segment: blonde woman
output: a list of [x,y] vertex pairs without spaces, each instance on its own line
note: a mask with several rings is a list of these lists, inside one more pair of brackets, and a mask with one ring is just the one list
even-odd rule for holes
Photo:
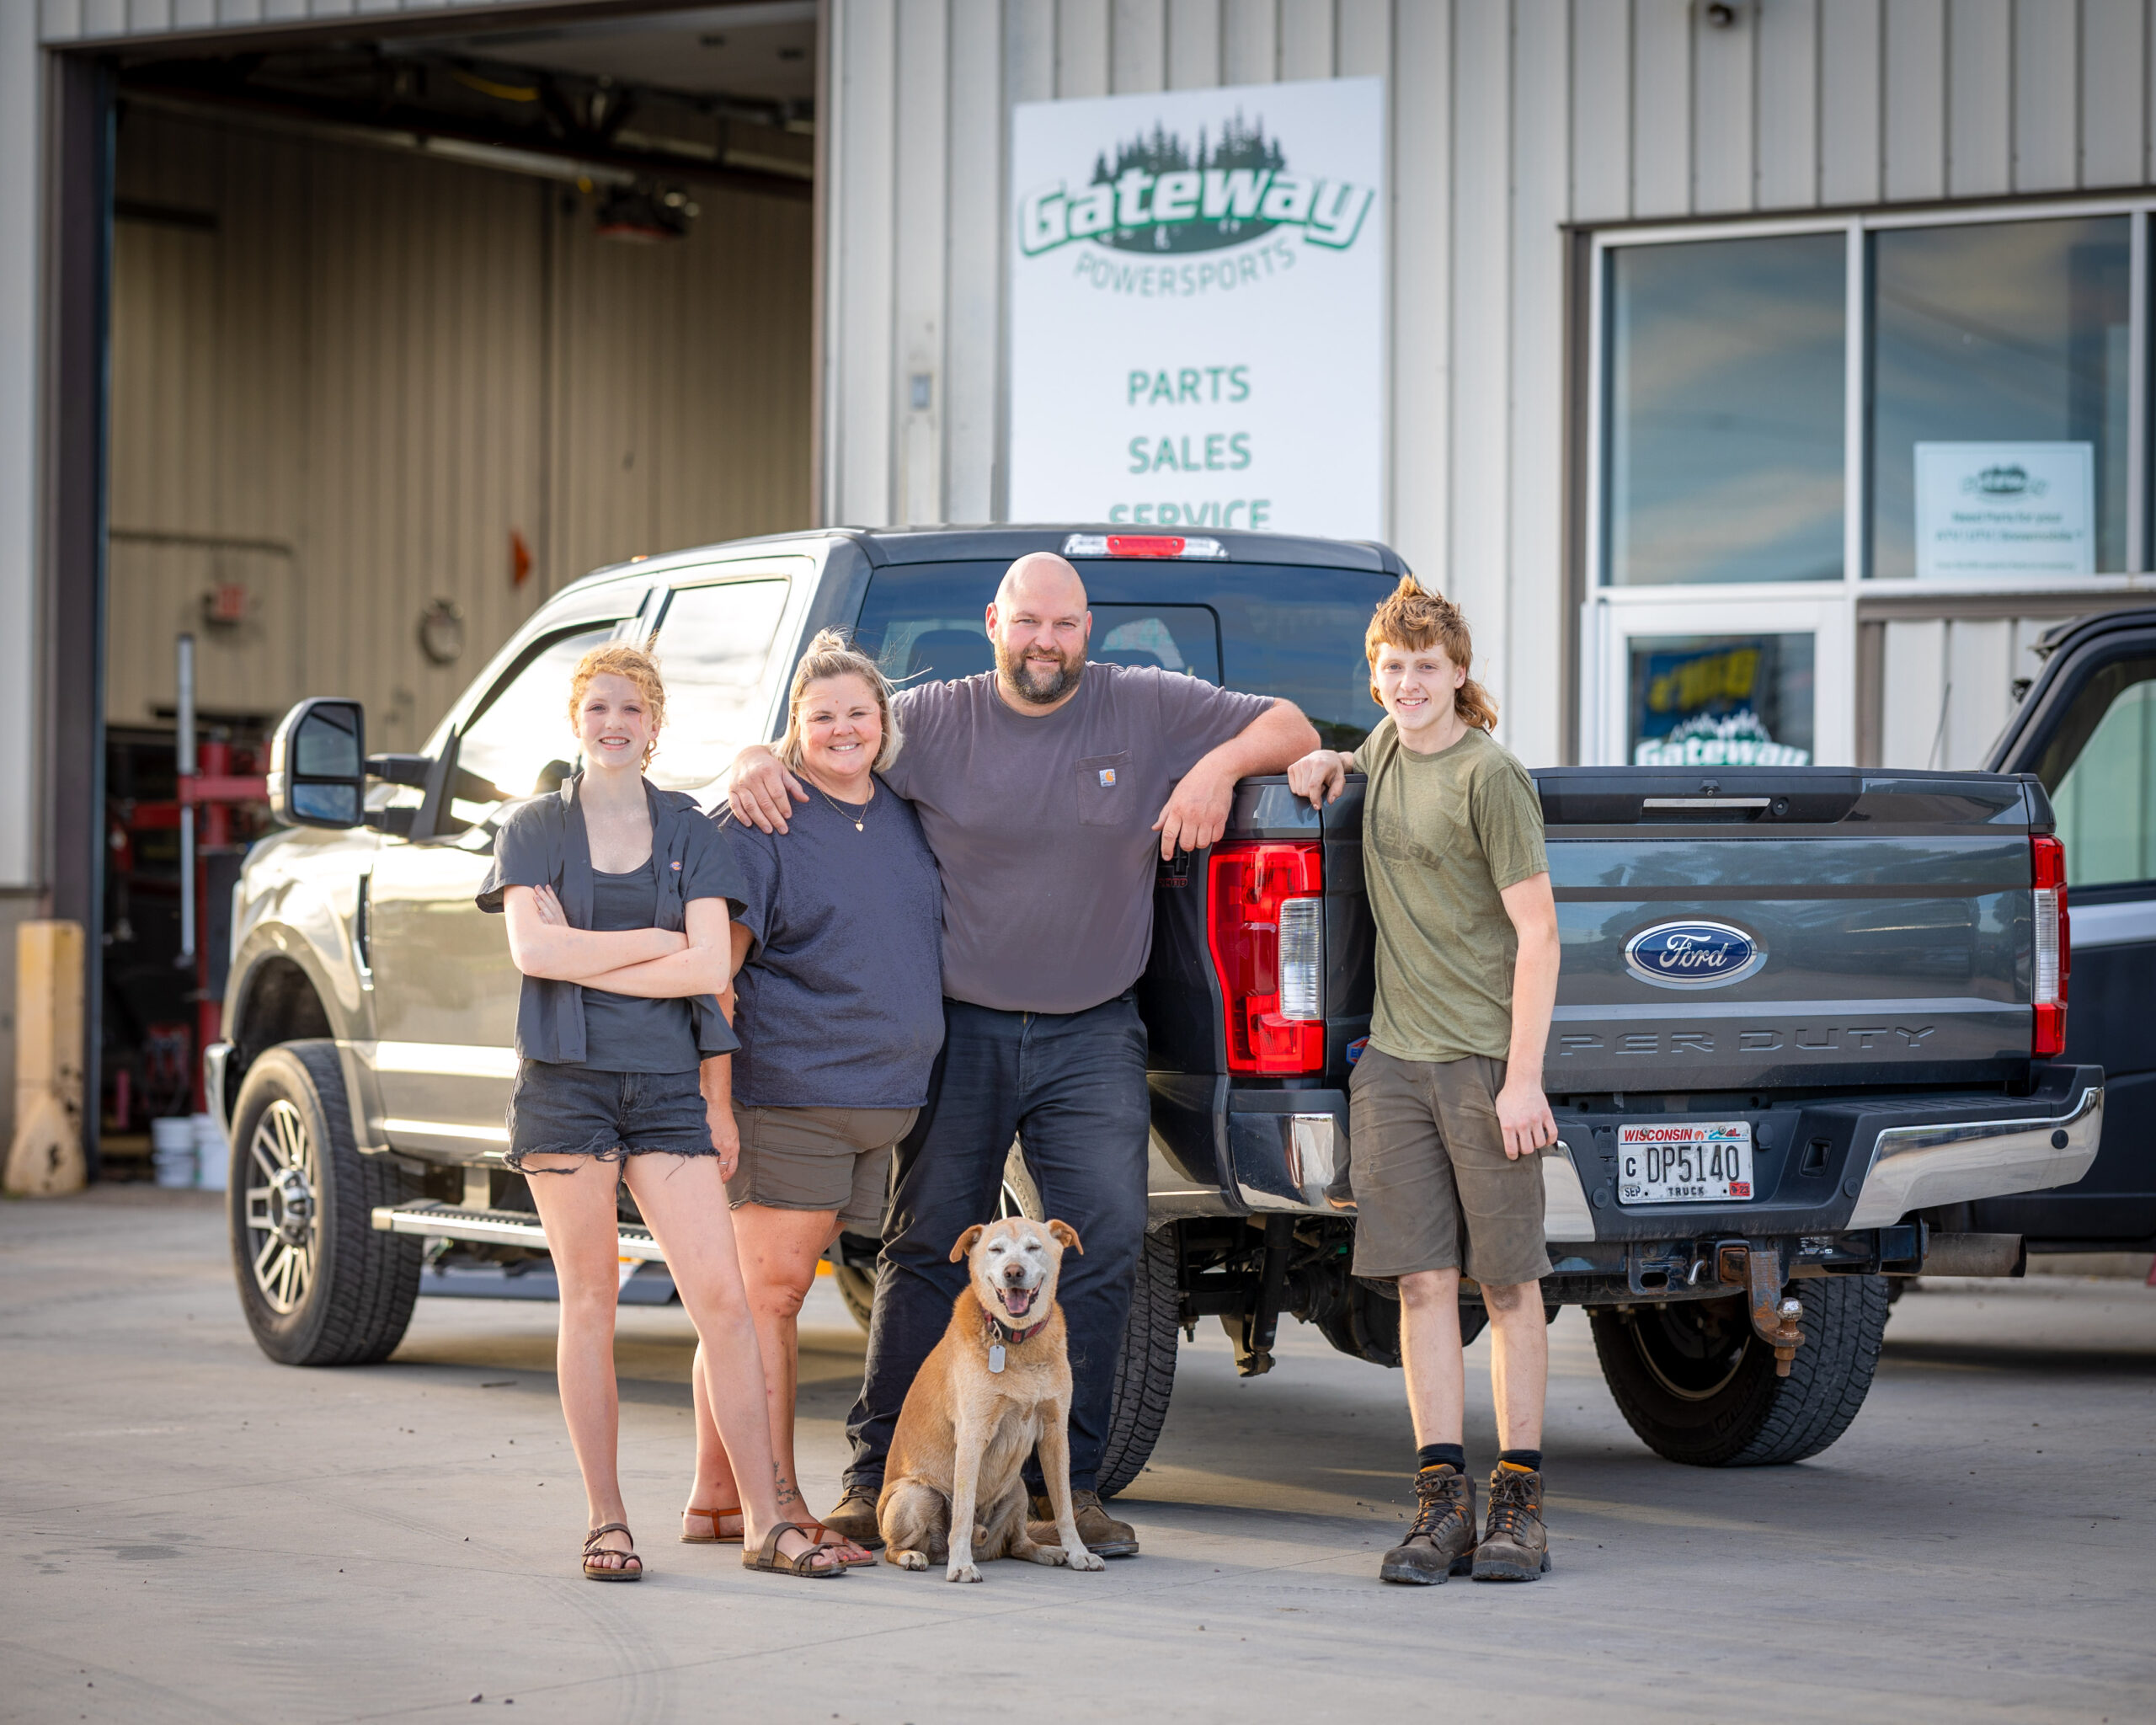
[[[801,1498],[793,1445],[798,1365],[796,1318],[822,1253],[842,1231],[880,1236],[892,1150],[915,1124],[943,1038],[938,872],[911,807],[878,781],[902,745],[888,686],[875,662],[829,630],[815,639],[795,670],[781,756],[811,793],[784,838],[724,815],[717,833],[738,874],[734,1028],[740,1049],[704,1061],[704,1087],[714,1139],[740,1146],[728,1194],[770,1386],[771,1439],[782,1509],[820,1538],[827,1533]],[[681,1535],[691,1542],[742,1537],[739,1476],[700,1392],[697,1471]],[[837,1549],[847,1565],[872,1564],[875,1536],[864,1527]]]
[[510,953],[523,977],[516,1033],[519,1070],[510,1107],[509,1165],[528,1177],[561,1289],[557,1374],[567,1423],[586,1491],[590,1523],[580,1567],[590,1580],[631,1583],[642,1578],[617,1479],[618,1400],[611,1354],[617,1291],[616,1187],[626,1179],[698,1332],[696,1404],[711,1410],[750,1487],[744,1496],[749,1567],[821,1578],[842,1573],[835,1554],[802,1533],[776,1500],[763,1407],[763,1368],[726,1210],[722,1150],[712,1142],[697,1085],[700,1060],[737,1046],[717,1006],[730,980],[729,910],[739,894],[725,852],[690,798],[654,788],[643,777],[664,721],[664,691],[654,660],[633,647],[609,644],[586,654],[572,675],[568,713],[584,763],[558,792],[516,806],[498,836],[494,865],[478,897],[482,909],[505,913]]

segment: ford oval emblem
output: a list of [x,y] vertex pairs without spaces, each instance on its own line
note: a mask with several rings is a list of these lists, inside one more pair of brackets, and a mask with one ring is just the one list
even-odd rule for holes
[[1738,927],[1703,919],[1657,923],[1630,937],[1625,949],[1625,963],[1635,976],[1656,985],[1684,988],[1709,987],[1731,983],[1758,969],[1768,956],[1764,944]]

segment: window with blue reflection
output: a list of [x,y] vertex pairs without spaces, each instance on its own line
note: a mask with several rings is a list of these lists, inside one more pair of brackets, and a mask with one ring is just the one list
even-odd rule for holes
[[1844,569],[1845,238],[1838,232],[1617,248],[1609,254],[1606,580],[1618,585],[1840,579]]
[[2047,579],[2126,569],[2130,219],[2121,216],[1887,230],[1874,236],[1870,573],[1875,577]]

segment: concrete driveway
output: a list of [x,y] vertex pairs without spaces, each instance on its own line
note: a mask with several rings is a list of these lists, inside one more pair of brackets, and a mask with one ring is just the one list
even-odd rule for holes
[[[831,1586],[744,1573],[734,1550],[675,1543],[690,1452],[689,1326],[675,1308],[622,1313],[623,1478],[652,1574],[638,1587],[594,1587],[574,1571],[583,1504],[553,1396],[550,1306],[424,1299],[397,1359],[378,1369],[303,1373],[261,1358],[237,1314],[215,1198],[120,1187],[64,1202],[0,1205],[1,1720],[101,1721],[533,1720],[599,1722],[736,1718],[910,1725],[972,1718],[1323,1719],[2148,1719],[2156,1702],[2156,1293],[2131,1283],[2049,1279],[1920,1290],[1897,1307],[1876,1386],[1851,1434],[1817,1461],[1789,1469],[1715,1472],[1662,1463],[1631,1437],[1601,1383],[1584,1318],[1568,1310],[1555,1326],[1548,1463],[1555,1573],[1531,1587],[1385,1588],[1374,1569],[1404,1520],[1410,1440],[1395,1375],[1345,1359],[1290,1323],[1273,1375],[1241,1383],[1215,1324],[1185,1348],[1173,1413],[1152,1467],[1120,1501],[1146,1551],[1094,1576],[998,1562],[974,1588],[878,1567]],[[825,1283],[804,1321],[803,1462],[819,1507],[832,1496],[863,1341]],[[1491,1466],[1485,1345],[1471,1352],[1470,1459]]]

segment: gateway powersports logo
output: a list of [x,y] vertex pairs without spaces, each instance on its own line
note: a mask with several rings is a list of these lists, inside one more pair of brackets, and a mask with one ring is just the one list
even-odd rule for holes
[[1344,179],[1294,174],[1280,142],[1265,136],[1262,120],[1246,126],[1240,112],[1213,138],[1201,127],[1194,148],[1161,126],[1097,157],[1091,179],[1074,190],[1066,180],[1043,185],[1025,195],[1020,207],[1020,248],[1030,258],[1084,239],[1119,251],[1151,255],[1201,253],[1240,245],[1280,228],[1300,227],[1308,243],[1343,251],[1354,243],[1374,198],[1374,188]]

